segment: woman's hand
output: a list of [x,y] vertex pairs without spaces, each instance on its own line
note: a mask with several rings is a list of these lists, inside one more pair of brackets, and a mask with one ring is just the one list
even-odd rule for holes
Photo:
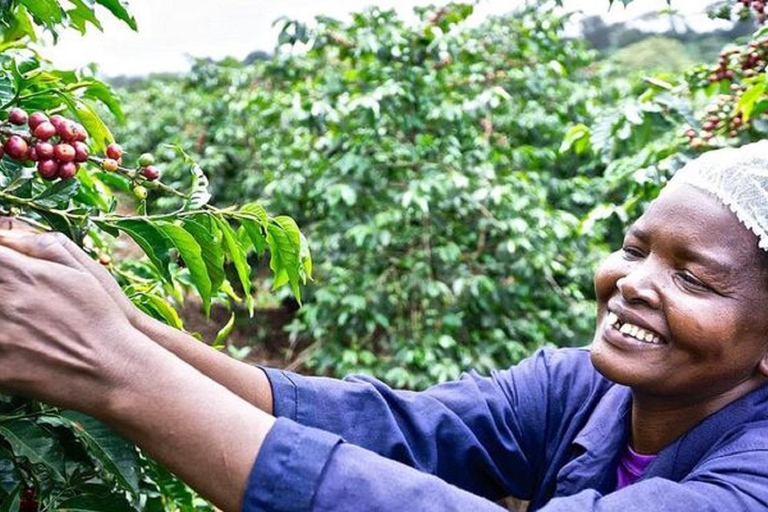
[[[0,245],[0,387],[60,406],[77,408],[89,413],[113,398],[109,395],[123,384],[126,369],[142,363],[143,352],[141,346],[129,345],[126,340],[138,339],[140,343],[152,344],[145,338],[139,337],[123,311],[93,275],[78,268],[48,260],[35,258]],[[42,251],[54,245],[57,237],[53,235],[25,235],[29,239],[35,239]]]
[[271,387],[262,369],[235,360],[182,332],[168,326],[144,313],[131,303],[109,272],[64,235],[57,233],[37,233],[18,220],[0,219],[0,246],[4,246],[36,259],[46,260],[88,274],[97,281],[108,298],[122,313],[129,324],[139,332],[199,371],[224,386],[237,395],[271,415],[273,408],[273,400]]

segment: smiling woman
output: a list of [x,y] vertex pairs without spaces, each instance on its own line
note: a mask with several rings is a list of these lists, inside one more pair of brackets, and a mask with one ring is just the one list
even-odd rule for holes
[[225,510],[394,510],[502,510],[497,503],[509,495],[530,501],[530,511],[768,511],[768,269],[768,141],[741,147],[710,152],[681,170],[644,215],[629,228],[622,248],[606,259],[595,275],[599,317],[591,349],[544,350],[515,367],[483,377],[475,373],[421,392],[396,391],[373,378],[324,379],[241,364],[142,314],[127,300],[109,274],[64,237],[0,231],[0,387],[96,416],[134,441]]

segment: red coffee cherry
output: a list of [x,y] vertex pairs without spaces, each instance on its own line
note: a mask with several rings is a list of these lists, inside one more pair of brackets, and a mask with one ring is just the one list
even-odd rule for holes
[[73,178],[79,169],[79,165],[74,162],[68,162],[62,163],[59,165],[58,176],[63,180],[67,180]]
[[26,124],[28,120],[28,116],[27,112],[20,108],[14,108],[9,112],[8,121],[15,125],[21,125]]
[[26,156],[25,160],[29,161],[37,161],[39,157],[38,157],[35,146],[33,146],[28,148]]
[[36,126],[33,133],[39,140],[46,141],[55,135],[56,135],[57,131],[56,127],[49,121],[45,121]]
[[112,143],[107,146],[106,150],[106,154],[108,158],[115,160],[120,160],[123,154],[123,150],[120,145],[116,144],[117,143]]
[[20,160],[25,158],[28,150],[28,144],[21,136],[14,135],[5,140],[4,147],[5,152],[11,159]]
[[57,128],[57,132],[62,141],[67,143],[76,141],[77,135],[74,123],[68,121],[60,124]]
[[87,130],[79,123],[74,123],[74,140],[83,142],[87,140],[88,136]]
[[42,112],[37,111],[30,115],[28,121],[28,125],[30,130],[34,130],[38,125],[44,122],[49,121],[48,117]]
[[74,161],[76,154],[74,147],[72,145],[63,143],[54,146],[54,158],[60,162],[70,162]]
[[118,169],[118,165],[117,161],[113,159],[107,158],[102,161],[101,165],[104,170],[108,172],[113,172],[117,170]]
[[75,150],[75,162],[84,162],[88,159],[89,153],[89,149],[87,145],[81,141],[76,141],[72,144]]
[[58,114],[54,114],[56,115],[51,116],[49,120],[54,126],[58,130],[60,125],[69,122],[65,117]]
[[56,161],[49,159],[45,160],[40,160],[37,165],[38,174],[43,178],[47,180],[53,180],[57,178],[59,169],[59,165]]
[[158,179],[160,175],[160,170],[156,167],[151,165],[145,167],[141,170],[141,174],[149,181],[153,181]]
[[47,142],[38,142],[34,147],[39,160],[46,160],[54,158],[54,147],[51,143]]

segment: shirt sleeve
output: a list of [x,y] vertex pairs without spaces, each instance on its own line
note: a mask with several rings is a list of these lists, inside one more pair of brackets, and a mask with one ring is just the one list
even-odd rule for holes
[[[549,380],[560,379],[568,364],[552,364],[551,358],[565,358],[560,351],[542,351],[509,370],[482,377],[474,373],[465,374],[457,381],[439,385],[422,392],[397,391],[372,378],[354,377],[342,380],[300,376],[289,372],[265,369],[273,388],[275,415],[289,418],[301,424],[337,434],[347,442],[439,478],[472,493],[495,501],[510,495],[529,500],[539,482],[546,460],[547,431],[563,419],[552,417],[561,413],[563,406],[550,407]],[[588,362],[588,355],[576,359]]]
[[359,512],[370,510],[411,510],[443,512],[453,511],[506,512],[503,508],[494,503],[455,487],[434,476],[423,473],[397,462],[382,457],[363,448],[342,442],[338,436],[316,429],[304,426],[284,418],[279,418],[263,443],[247,485],[242,512],[275,512],[310,511]]

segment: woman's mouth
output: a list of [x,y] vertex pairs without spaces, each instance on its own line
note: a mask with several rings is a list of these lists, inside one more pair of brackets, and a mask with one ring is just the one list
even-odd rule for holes
[[663,345],[665,343],[659,335],[654,332],[635,325],[628,322],[621,322],[616,314],[609,311],[606,318],[607,324],[626,336],[633,338],[641,342],[656,345]]

